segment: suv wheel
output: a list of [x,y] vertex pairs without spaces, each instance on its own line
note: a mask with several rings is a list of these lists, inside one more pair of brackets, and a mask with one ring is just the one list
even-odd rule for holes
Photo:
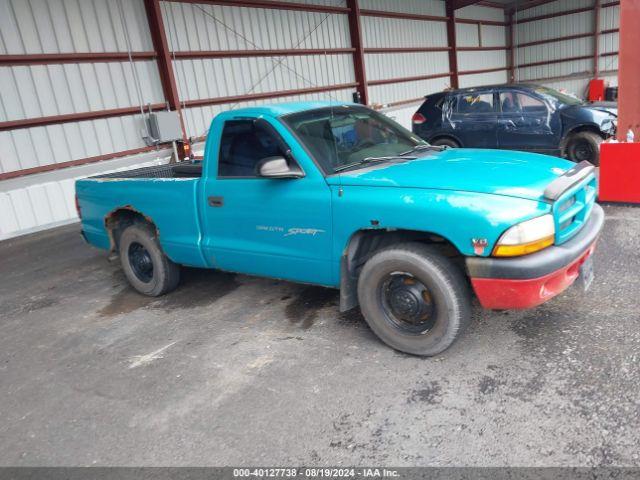
[[416,355],[431,356],[441,353],[454,342],[470,322],[470,293],[465,277],[456,265],[430,246],[417,243],[404,243],[387,248],[373,255],[364,266],[358,280],[358,296],[362,312],[369,326],[382,341],[396,350]]
[[580,132],[570,136],[568,141],[566,150],[568,158],[573,161],[578,163],[586,160],[596,166],[599,166],[599,161],[600,145],[603,140],[601,136],[593,132]]
[[456,141],[450,138],[439,138],[430,143],[431,145],[436,146],[445,146],[451,148],[459,148],[460,146]]

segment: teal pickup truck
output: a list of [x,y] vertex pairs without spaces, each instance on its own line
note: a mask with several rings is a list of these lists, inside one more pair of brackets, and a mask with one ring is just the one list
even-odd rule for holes
[[131,170],[76,181],[78,207],[84,237],[90,244],[119,254],[123,269],[131,285],[141,293],[156,297],[177,288],[181,265],[217,269],[339,288],[341,311],[360,307],[368,324],[381,340],[397,350],[419,355],[436,355],[452,344],[470,321],[473,292],[483,307],[490,309],[518,309],[534,307],[557,295],[579,278],[586,289],[593,278],[591,255],[604,221],[603,211],[595,202],[597,186],[593,167],[585,162],[577,165],[558,158],[521,152],[433,147],[380,113],[359,105],[318,102],[251,107],[224,112],[213,118],[202,163],[181,163]]

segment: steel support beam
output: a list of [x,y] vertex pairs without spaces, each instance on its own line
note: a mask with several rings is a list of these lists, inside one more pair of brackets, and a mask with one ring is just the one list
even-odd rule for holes
[[508,83],[515,83],[516,79],[516,53],[517,53],[515,44],[516,36],[514,21],[514,13],[511,9],[508,14],[508,45],[509,59],[508,63],[509,67],[509,74]]
[[182,112],[180,106],[180,100],[174,73],[170,51],[166,37],[165,28],[160,5],[160,0],[144,0],[144,3],[151,36],[155,52],[157,52],[157,63],[161,82],[165,98],[169,106],[170,110],[178,112],[183,136],[183,141],[187,143],[187,136]]
[[353,60],[355,76],[355,80],[357,84],[357,90],[360,96],[361,102],[365,105],[369,104],[368,90],[367,86],[363,39],[362,40],[361,15],[358,0],[347,0],[347,7],[349,8],[348,19],[351,42],[351,47],[355,49],[353,53]]
[[[97,53],[65,53],[43,54],[24,54],[0,55],[0,66],[13,66],[36,65],[85,63],[129,62],[129,55],[127,52],[101,52]],[[139,61],[152,60],[156,58],[156,52],[131,52],[131,61]]]
[[446,0],[445,4],[447,21],[447,38],[449,50],[449,72],[451,72],[450,78],[451,88],[455,89],[459,88],[459,86],[457,52],[456,30],[455,21],[455,6],[453,0]]
[[619,73],[618,77],[619,95],[618,104],[619,108],[618,125],[618,140],[626,138],[627,131],[631,128],[637,137],[640,137],[640,64],[637,57],[637,48],[640,43],[640,4],[640,0],[621,0],[620,5],[619,63]]
[[594,44],[593,61],[594,78],[598,78],[599,74],[599,61],[600,53],[599,55],[600,39],[600,20],[601,4],[601,0],[595,0],[594,9],[594,31],[593,35],[594,39],[593,44]]

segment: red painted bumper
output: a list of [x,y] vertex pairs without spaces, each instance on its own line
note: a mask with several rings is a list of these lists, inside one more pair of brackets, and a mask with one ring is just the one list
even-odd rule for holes
[[484,308],[500,310],[505,309],[525,309],[537,306],[549,300],[562,292],[572,285],[579,275],[579,268],[595,249],[595,241],[585,251],[581,256],[569,264],[555,271],[541,277],[528,279],[473,278],[471,278],[472,285],[481,304]]

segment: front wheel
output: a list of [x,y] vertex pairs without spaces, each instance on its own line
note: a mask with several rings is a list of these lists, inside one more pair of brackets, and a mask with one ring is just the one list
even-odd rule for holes
[[600,145],[603,140],[601,136],[593,132],[581,132],[574,134],[568,139],[566,151],[569,159],[578,163],[586,160],[596,166],[599,166],[599,159]]
[[463,274],[457,266],[431,246],[416,243],[405,243],[384,249],[372,256],[364,266],[358,281],[358,295],[361,308],[366,321],[377,336],[386,344],[397,350],[415,355],[428,356],[437,355],[449,347],[459,336],[470,322],[471,302],[468,286]]
[[180,267],[169,259],[164,253],[158,241],[155,230],[151,225],[136,223],[126,228],[120,237],[119,248],[120,257],[123,270],[130,284],[140,293],[153,297],[162,295],[171,291],[177,287],[180,276]]

